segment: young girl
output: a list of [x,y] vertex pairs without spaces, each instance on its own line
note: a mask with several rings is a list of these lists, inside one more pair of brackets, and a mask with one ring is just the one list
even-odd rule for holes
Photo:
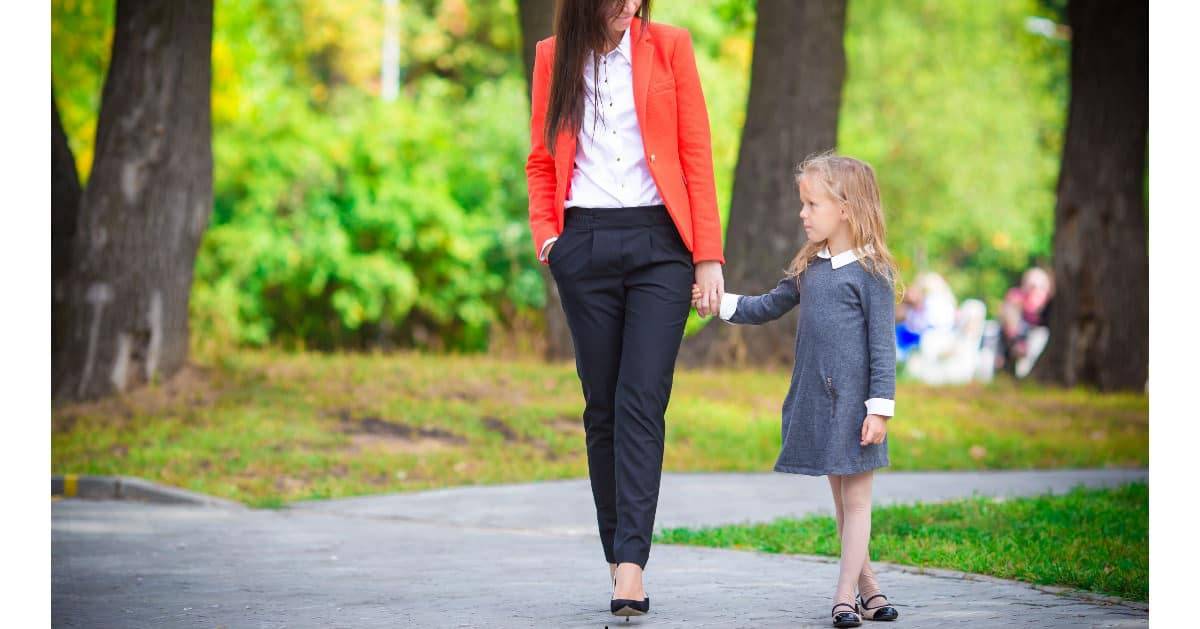
[[[898,613],[881,592],[868,560],[873,469],[888,465],[887,420],[893,415],[895,379],[894,263],[885,244],[885,228],[878,188],[871,166],[852,158],[827,153],[807,160],[798,168],[797,178],[802,206],[800,214],[807,240],[776,287],[768,293],[754,297],[725,293],[721,303],[719,317],[733,324],[764,324],[800,306],[793,375],[783,406],[782,447],[774,471],[828,477],[832,491],[841,546],[841,570],[834,597],[833,624],[836,628],[860,626],[862,617],[874,620],[896,620]],[[693,289],[693,300],[699,300],[699,290]]]

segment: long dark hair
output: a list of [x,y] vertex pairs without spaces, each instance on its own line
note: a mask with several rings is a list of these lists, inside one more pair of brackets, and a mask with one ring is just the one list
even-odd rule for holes
[[[564,128],[577,135],[582,125],[585,107],[585,85],[583,70],[587,55],[592,55],[594,76],[598,78],[599,51],[604,49],[609,42],[608,21],[623,10],[626,0],[557,0],[554,34],[556,35],[555,54],[549,99],[544,130],[544,142],[550,153],[554,154],[557,135]],[[643,22],[639,38],[644,33],[649,20],[651,0],[644,0],[635,16]]]

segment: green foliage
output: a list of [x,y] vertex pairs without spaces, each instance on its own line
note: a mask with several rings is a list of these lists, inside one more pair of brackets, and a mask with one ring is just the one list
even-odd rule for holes
[[96,121],[99,111],[103,81],[110,54],[115,7],[113,0],[52,0],[51,40],[52,86],[68,141],[76,160],[81,183],[86,183],[92,162]]
[[443,115],[449,89],[441,79],[428,77],[417,96],[388,104],[363,93],[341,91],[321,112],[286,100],[286,92],[263,104],[262,110],[233,122],[216,137],[215,147],[218,163],[214,217],[198,261],[194,319],[200,327],[229,334],[236,340],[262,344],[271,340],[318,347],[359,346],[388,341],[469,349],[486,349],[489,326],[497,320],[496,304],[504,301],[533,307],[541,296],[532,262],[524,259],[523,203],[518,203],[524,172],[504,165],[522,161],[524,135],[504,113],[525,107],[520,92],[509,79],[482,87],[450,117]]
[[[495,328],[544,304],[542,280],[528,235],[524,173],[528,114],[515,1],[401,0],[402,91],[396,103],[378,101],[383,9],[377,0],[295,3],[288,0],[251,0],[216,4],[213,50],[214,214],[199,256],[192,300],[193,329],[205,342],[353,347],[395,344],[485,350]],[[1023,21],[1032,14],[1060,18],[1061,1],[850,0],[846,39],[848,70],[839,133],[841,149],[877,166],[888,211],[890,242],[908,276],[927,267],[945,273],[960,296],[982,296],[995,303],[1025,265],[1050,255],[1054,194],[1066,101],[1067,44],[1027,32]],[[751,0],[656,3],[653,20],[687,27],[693,36],[712,128],[716,186],[723,219],[727,219],[747,95],[756,14]],[[96,119],[112,34],[113,0],[52,0],[52,75],[56,99],[84,180],[90,167]]]
[[[539,308],[545,298],[527,235],[523,163],[527,149],[527,131],[512,121],[529,119],[512,2],[476,9],[459,2],[405,4],[402,14],[408,81],[399,101],[384,104],[378,97],[380,13],[376,0],[296,4],[279,0],[219,4],[213,40],[214,210],[197,261],[191,305],[193,331],[204,343],[278,344],[324,348],[398,344],[483,351],[500,311]],[[61,2],[54,4],[55,81],[66,124],[82,166],[87,163],[108,51],[104,42],[112,36],[113,2]]]
[[[1148,484],[1135,483],[1113,489],[1074,489],[1068,495],[1010,499],[980,497],[943,503],[878,507],[873,510],[870,551],[873,560],[928,567],[940,567],[1048,585],[1069,586],[1146,602],[1148,595]],[[768,524],[723,526],[701,529],[666,529],[656,537],[658,542],[756,550],[771,553],[797,553],[836,556],[840,553],[835,520],[827,516],[812,516],[801,519],[781,519]]]
[[1024,22],[1028,16],[1052,14],[1034,0],[975,2],[968,0],[853,0],[849,3],[846,41],[848,72],[839,124],[839,149],[875,165],[887,214],[889,244],[909,279],[926,268],[942,272],[960,297],[984,297],[995,307],[1004,291],[1029,264],[1047,260],[1051,253],[1055,191],[1066,110],[1067,43],[1027,32]]

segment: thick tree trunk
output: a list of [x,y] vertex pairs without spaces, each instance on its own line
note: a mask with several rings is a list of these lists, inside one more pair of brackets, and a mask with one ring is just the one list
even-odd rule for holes
[[[555,11],[555,0],[520,0],[519,5],[520,18],[523,40],[523,56],[527,86],[526,92],[529,96],[537,41],[553,34],[553,22]],[[573,358],[573,344],[557,288],[553,278],[546,267],[542,265],[540,269],[546,292],[546,305],[544,311],[547,339],[545,358],[555,360]]]
[[57,363],[66,335],[67,323],[64,281],[70,268],[71,253],[82,193],[79,180],[77,167],[52,94],[52,188],[51,192],[52,216],[52,373],[59,374],[60,367]]
[[1147,214],[1144,202],[1144,180],[1148,126],[1148,10],[1145,3],[1116,0],[1073,0],[1067,10],[1072,33],[1070,105],[1056,207],[1054,246],[1055,299],[1050,315],[1051,339],[1033,374],[1038,380],[1070,386],[1088,384],[1103,390],[1144,390],[1148,375],[1148,273]]
[[55,399],[86,399],[124,390],[149,380],[169,375],[185,364],[188,350],[188,305],[195,255],[213,205],[210,100],[213,2],[198,0],[183,2],[118,0],[112,55],[104,90],[98,124],[94,165],[79,208],[63,296],[66,317],[63,341],[54,360],[53,387]]
[[[799,216],[800,204],[793,170],[806,156],[834,148],[845,67],[843,40],[847,7],[844,0],[759,0],[748,107],[736,171],[725,249],[727,264],[724,269],[726,291],[753,295],[773,288],[805,239]],[[740,364],[747,361],[791,364],[797,315],[795,311],[775,322],[761,326],[733,326],[714,321],[682,344],[681,360],[688,364]]]

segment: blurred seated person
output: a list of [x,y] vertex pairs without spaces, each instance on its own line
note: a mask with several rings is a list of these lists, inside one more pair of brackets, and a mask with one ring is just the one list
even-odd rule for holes
[[1003,368],[1019,378],[1027,377],[1049,340],[1048,316],[1053,293],[1053,281],[1051,275],[1042,268],[1032,267],[1023,274],[1020,286],[1011,288],[1005,296],[1000,315],[1002,332],[1000,336],[1001,346],[996,360]]
[[896,332],[898,360],[904,361],[920,344],[924,335],[931,331],[938,330],[949,332],[954,328],[956,316],[956,299],[947,282],[936,272],[926,272],[919,275],[911,286],[907,287],[902,303],[896,309],[897,321]]
[[920,343],[910,356],[906,364],[906,373],[924,383],[933,385],[952,384],[963,384],[976,380],[991,381],[994,352],[984,347],[982,341],[987,330],[986,305],[979,299],[965,299],[957,313],[955,325],[951,329],[933,328],[923,335]]

